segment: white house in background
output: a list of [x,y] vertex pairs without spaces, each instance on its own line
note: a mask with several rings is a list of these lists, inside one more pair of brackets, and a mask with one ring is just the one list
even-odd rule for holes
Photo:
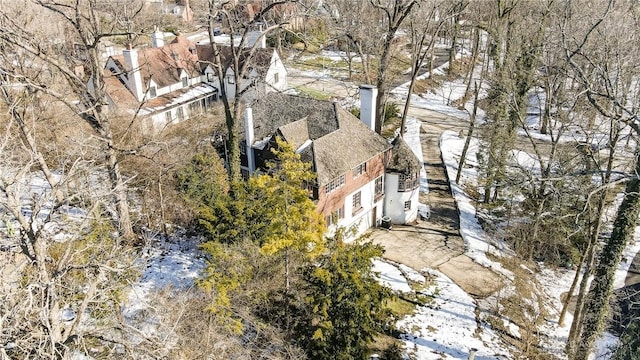
[[[184,120],[204,112],[218,99],[220,92],[220,82],[211,66],[213,60],[210,46],[197,46],[182,35],[165,45],[164,34],[157,31],[152,34],[152,47],[140,49],[128,48],[119,55],[110,56],[107,60],[104,72],[105,87],[111,105],[129,112],[136,113],[149,119],[146,124],[150,130],[158,130],[170,124]],[[251,59],[249,75],[242,87],[253,85],[252,94],[286,88],[286,70],[275,50],[258,48]],[[223,56],[222,61],[228,72],[234,70],[229,65],[229,57]],[[231,87],[231,97],[235,92],[235,84],[231,84],[227,75],[223,81]],[[230,48],[222,48],[223,53],[230,53]]]
[[[231,47],[220,47],[220,52],[223,68],[226,69],[224,79],[227,98],[233,98],[238,90],[242,91],[252,84],[252,89],[243,97],[247,99],[254,99],[264,94],[275,91],[282,92],[288,88],[287,79],[287,71],[276,50],[270,49],[264,47],[264,37],[261,37],[262,45],[255,49],[251,57],[251,61],[247,69],[248,73],[239,86],[235,82],[234,72],[236,71]],[[216,72],[213,64],[215,61],[211,46],[207,44],[205,45],[197,45],[197,50],[200,61],[202,72],[210,78],[216,77]],[[250,52],[248,48],[239,50],[239,67],[243,66]]]
[[[361,118],[359,119],[333,102],[305,98],[273,92],[254,100],[245,110],[245,120],[240,130],[240,136],[245,138],[245,142],[241,147],[241,166],[245,178],[258,169],[264,169],[273,156],[271,148],[276,146],[276,137],[289,142],[304,161],[309,163],[317,176],[315,184],[308,184],[311,198],[315,201],[318,211],[323,214],[331,232],[338,226],[357,229],[357,235],[364,233],[367,229],[379,225],[385,215],[392,217],[394,223],[407,223],[416,219],[418,200],[418,189],[407,183],[402,183],[412,187],[410,192],[398,188],[398,174],[412,174],[420,169],[419,162],[403,140],[397,139],[392,145],[383,137],[375,132],[375,101],[377,89],[368,85],[360,88],[361,105]],[[395,186],[386,183],[390,180],[395,181]]]

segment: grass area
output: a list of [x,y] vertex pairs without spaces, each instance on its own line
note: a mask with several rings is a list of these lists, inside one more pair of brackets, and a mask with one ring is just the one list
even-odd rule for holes
[[401,318],[405,316],[413,314],[415,310],[415,305],[409,301],[396,297],[386,302],[385,307],[391,311],[392,311],[396,318]]
[[298,86],[300,87],[296,87],[296,89],[301,96],[325,101],[331,99],[331,94],[315,89],[309,87],[303,86]]
[[[332,60],[325,57],[325,58],[319,56],[315,57],[307,58],[297,61],[295,65],[305,69],[313,70],[322,69],[348,71],[349,66],[347,60]],[[362,64],[359,62],[352,62],[352,71],[359,72],[363,70]]]

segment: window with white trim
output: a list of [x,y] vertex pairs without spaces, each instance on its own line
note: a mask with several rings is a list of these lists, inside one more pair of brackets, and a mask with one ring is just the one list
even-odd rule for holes
[[166,112],[165,113],[165,119],[167,123],[170,123],[172,120],[172,115],[170,110]]
[[325,217],[325,221],[327,226],[337,225],[340,220],[344,218],[344,207],[341,207]]
[[364,162],[360,164],[354,169],[353,174],[354,178],[366,173],[366,162]]
[[404,210],[407,211],[411,210],[411,201],[409,200],[410,201],[405,201],[404,204]]
[[354,214],[361,210],[362,209],[361,196],[361,191],[356,192],[358,193],[354,193],[352,200],[352,213]]
[[193,102],[188,104],[188,106],[189,116],[193,116],[201,113],[200,103],[199,101],[195,101]]
[[189,81],[188,77],[184,77],[180,80],[182,80],[182,87],[185,88],[189,86]]
[[185,116],[184,115],[184,109],[182,107],[178,107],[176,110],[178,120],[180,121],[184,120]]
[[383,177],[381,176],[375,179],[375,196],[378,197],[382,195],[384,190]]
[[276,73],[274,75],[274,84],[277,84],[279,81],[279,75],[280,74]]
[[149,89],[149,98],[155,98],[157,95],[157,91],[155,86],[150,86]]
[[417,174],[409,174],[411,175],[400,174],[399,176],[398,187],[398,191],[401,192],[411,191],[417,188],[419,183],[418,182],[418,178]]
[[342,175],[338,177],[329,182],[325,187],[325,189],[326,193],[330,193],[345,185],[346,181],[345,175]]

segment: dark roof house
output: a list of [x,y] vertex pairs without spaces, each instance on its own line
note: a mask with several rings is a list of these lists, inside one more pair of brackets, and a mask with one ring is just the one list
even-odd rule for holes
[[[279,93],[270,93],[256,100],[252,105],[254,138],[258,143],[276,134],[287,141],[309,161],[317,175],[318,186],[322,187],[335,178],[349,171],[358,165],[390,149],[391,145],[381,136],[370,129],[355,116],[335,103]],[[244,123],[241,129],[242,136],[246,134]]]

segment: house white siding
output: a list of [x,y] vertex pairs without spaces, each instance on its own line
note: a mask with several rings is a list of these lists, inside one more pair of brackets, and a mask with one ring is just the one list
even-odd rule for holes
[[[355,238],[361,235],[370,228],[376,226],[383,214],[383,197],[376,200],[375,193],[375,180],[372,180],[345,197],[344,212],[344,219],[338,224],[347,228],[356,227],[357,231]],[[354,199],[359,195],[360,208],[354,208]],[[372,218],[375,212],[376,219]]]
[[287,79],[287,73],[286,69],[284,65],[275,51],[274,52],[271,61],[271,65],[267,71],[265,78],[265,92],[278,91],[283,91],[288,88]]
[[[412,222],[417,219],[418,212],[419,194],[420,190],[419,187],[409,191],[400,192],[398,191],[399,179],[399,173],[387,173],[385,176],[385,201],[385,216],[388,216],[393,224],[404,224]],[[410,202],[410,206],[406,209],[407,202]]]

